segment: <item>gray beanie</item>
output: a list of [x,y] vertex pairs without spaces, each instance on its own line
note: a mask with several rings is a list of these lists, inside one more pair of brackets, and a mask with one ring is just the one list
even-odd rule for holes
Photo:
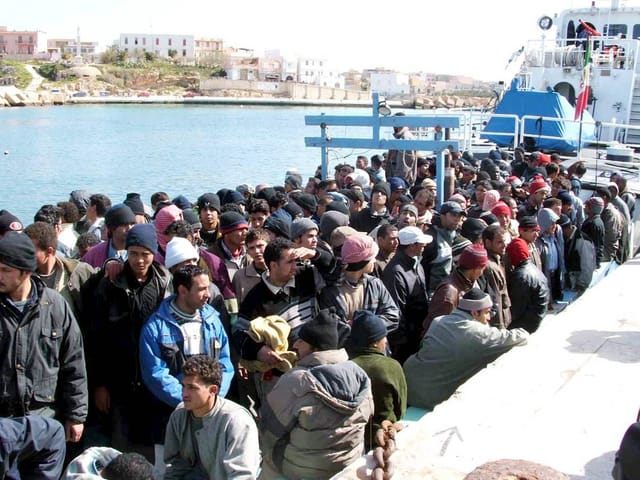
[[293,221],[291,227],[291,239],[294,240],[302,235],[309,230],[315,229],[318,230],[319,228],[317,224],[308,218],[300,218]]

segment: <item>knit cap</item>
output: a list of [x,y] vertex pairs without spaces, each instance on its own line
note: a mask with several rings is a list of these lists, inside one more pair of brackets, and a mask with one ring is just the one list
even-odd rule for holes
[[506,248],[506,253],[512,266],[515,267],[519,266],[522,262],[529,258],[530,255],[527,243],[525,240],[519,237],[515,237],[509,244]]
[[19,270],[35,272],[37,266],[34,245],[30,237],[25,234],[14,231],[8,231],[0,240],[0,263]]
[[522,217],[519,221],[519,229],[527,230],[528,229],[535,229],[539,231],[540,229],[537,219],[535,216],[524,216],[526,217]]
[[169,269],[187,260],[196,259],[200,258],[197,250],[188,239],[180,237],[175,237],[167,244],[165,260],[165,266]]
[[317,206],[317,201],[314,195],[306,193],[302,193],[295,197],[294,201],[302,208],[312,213],[312,214],[316,212]]
[[136,193],[128,193],[123,203],[131,208],[135,215],[145,215],[144,205],[141,199],[140,194]]
[[481,310],[492,307],[493,303],[491,299],[490,295],[477,288],[474,287],[463,295],[458,304],[458,308],[469,312]]
[[349,216],[341,212],[335,211],[328,211],[323,214],[320,219],[319,226],[321,237],[324,240],[328,242],[331,236],[331,234],[336,227],[343,226],[349,226]]
[[218,196],[214,193],[209,192],[203,194],[197,199],[197,203],[198,209],[211,208],[215,209],[220,214],[220,200]]
[[290,227],[286,220],[280,216],[270,215],[265,221],[263,225],[264,229],[269,231],[279,237],[290,239],[291,234]]
[[182,210],[188,209],[192,207],[191,202],[183,195],[177,195],[172,201],[172,203]]
[[472,243],[481,238],[484,230],[487,226],[486,222],[481,219],[477,218],[470,217],[465,220],[462,225],[461,230],[461,235],[471,241]]
[[70,201],[74,203],[77,207],[81,215],[85,215],[88,207],[90,206],[90,195],[88,191],[84,190],[75,190],[70,193]]
[[309,218],[300,218],[293,221],[291,227],[291,239],[294,240],[302,235],[306,232],[313,229],[319,230],[318,225]]
[[181,213],[183,213],[184,221],[191,225],[194,229],[198,229],[202,228],[202,224],[198,215],[192,208],[186,209]]
[[437,188],[436,182],[432,179],[431,178],[427,178],[423,180],[421,186],[429,190],[436,190]]
[[303,214],[302,210],[296,203],[292,202],[288,202],[287,204],[282,207],[282,209],[288,213],[292,219],[302,218]]
[[127,225],[136,223],[135,215],[131,208],[124,204],[116,204],[108,209],[105,215],[105,225],[109,228],[115,228],[121,225]]
[[329,203],[326,207],[326,211],[337,211],[346,215],[349,215],[349,209],[348,207],[343,201],[339,200],[333,200],[333,201]]
[[344,264],[358,264],[371,261],[378,255],[379,248],[375,240],[366,234],[359,233],[350,236],[346,238],[342,246],[341,257]]
[[384,321],[380,317],[369,311],[365,310],[356,310],[353,315],[353,319],[351,327],[351,333],[349,338],[352,346],[357,349],[361,349],[365,348],[387,336],[387,329]]
[[557,223],[561,228],[565,228],[570,226],[572,224],[571,220],[569,216],[563,213],[564,214],[561,214],[559,219]]
[[461,268],[468,269],[473,269],[486,267],[488,260],[487,252],[483,246],[476,244],[472,244],[465,248],[462,252],[458,260],[458,264]]
[[165,249],[170,238],[164,233],[169,225],[175,221],[184,219],[183,212],[179,207],[173,204],[164,207],[157,212],[155,217],[154,224],[157,235],[158,242],[161,248]]
[[418,211],[415,205],[409,203],[402,205],[402,206],[399,211],[401,212],[405,211],[409,211],[413,213],[417,219],[418,217]]
[[407,190],[407,184],[405,180],[401,177],[391,177],[387,179],[390,188],[390,192],[394,192],[398,190]]
[[499,200],[491,210],[491,213],[497,216],[498,215],[506,215],[510,217],[511,217],[512,213],[512,211],[510,207],[505,203]]
[[6,210],[0,210],[0,235],[4,235],[8,232],[14,231],[15,232],[19,232],[23,230],[23,226],[19,219],[8,211]]
[[391,192],[390,187],[390,185],[386,182],[381,181],[381,182],[376,183],[372,188],[371,193],[380,192],[384,194],[388,197],[389,197]]
[[604,208],[604,201],[602,198],[594,196],[594,197],[589,198],[585,204],[591,212],[595,215],[600,215]]
[[358,234],[359,232],[353,228],[349,226],[342,226],[335,228],[331,234],[329,243],[333,249],[341,248],[348,237],[352,235]]
[[221,215],[219,220],[220,226],[220,230],[223,235],[240,229],[248,229],[248,223],[244,216],[238,212],[232,211],[227,211]]
[[313,320],[308,321],[302,325],[298,331],[298,338],[306,342],[316,349],[321,351],[328,350],[333,350],[337,348],[339,339],[338,330],[338,326],[339,318],[334,312],[328,309],[322,309]]
[[534,180],[530,183],[529,190],[529,194],[531,195],[535,194],[538,190],[544,189],[548,192],[550,191],[550,187],[549,186],[544,179],[538,176],[533,179]]
[[566,190],[560,190],[562,191],[558,192],[557,197],[561,201],[563,205],[569,205],[573,204],[572,198],[570,193]]
[[557,223],[560,217],[552,210],[548,208],[542,208],[538,213],[537,220],[538,218],[538,223],[542,232],[543,232],[550,228],[551,225]]
[[490,190],[485,193],[484,201],[483,199],[482,209],[485,211],[491,211],[500,198],[500,193],[496,190]]
[[137,246],[145,248],[155,254],[158,252],[158,240],[154,226],[154,225],[147,223],[145,224],[136,224],[128,231],[126,239],[126,248]]
[[236,190],[228,190],[220,202],[224,205],[231,203],[238,204],[243,203],[241,204],[246,204],[246,200],[242,194]]

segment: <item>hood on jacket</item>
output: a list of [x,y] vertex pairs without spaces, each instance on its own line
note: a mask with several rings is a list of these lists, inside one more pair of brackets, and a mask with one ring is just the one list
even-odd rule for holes
[[542,208],[539,212],[537,217],[540,228],[543,234],[551,225],[555,223],[559,220],[559,216],[552,210],[548,208]]

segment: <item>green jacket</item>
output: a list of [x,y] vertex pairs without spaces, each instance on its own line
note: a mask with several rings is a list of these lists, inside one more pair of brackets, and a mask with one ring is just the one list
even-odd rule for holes
[[407,404],[407,385],[402,366],[396,360],[386,356],[380,351],[374,348],[366,348],[358,352],[352,361],[358,365],[366,372],[370,379],[374,403],[374,415],[367,425],[365,431],[365,444],[368,451],[373,445],[373,436],[383,420],[388,420],[395,422],[403,418],[406,412]]

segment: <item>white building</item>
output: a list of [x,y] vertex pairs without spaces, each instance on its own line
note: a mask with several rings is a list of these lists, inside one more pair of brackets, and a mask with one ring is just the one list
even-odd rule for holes
[[409,79],[409,75],[395,72],[383,71],[385,72],[371,72],[370,77],[370,88],[371,92],[376,92],[384,96],[403,95],[409,94],[411,90]]
[[264,53],[265,58],[270,59],[274,59],[280,62],[281,66],[280,77],[282,81],[287,81],[298,82],[298,60],[297,56],[289,53],[286,53],[278,49],[266,50]]
[[332,70],[328,62],[324,59],[305,57],[298,58],[297,82],[316,85],[325,87],[340,88],[344,88],[344,77],[336,70]]
[[135,58],[142,57],[145,52],[150,52],[161,58],[172,58],[186,60],[193,60],[195,57],[195,44],[193,35],[179,35],[159,34],[137,33],[124,33],[120,35],[118,46],[119,50],[127,52],[130,58]]

